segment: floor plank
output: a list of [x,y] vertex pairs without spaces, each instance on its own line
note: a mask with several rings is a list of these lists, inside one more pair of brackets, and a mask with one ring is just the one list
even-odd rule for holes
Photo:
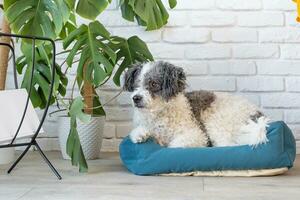
[[83,174],[78,173],[77,167],[71,167],[69,161],[63,160],[59,152],[47,152],[47,154],[64,179],[59,182],[36,152],[30,152],[27,156],[10,175],[6,174],[7,165],[0,165],[0,200],[26,200],[45,199],[66,200],[70,199],[74,200],[101,199],[117,200],[124,199],[176,199],[180,200],[187,199],[246,199],[299,199],[300,195],[300,156],[297,157],[295,167],[285,174],[280,176],[268,177],[254,177],[250,178],[234,177],[171,177],[149,176],[136,176],[128,172],[121,164],[118,154],[114,153],[103,153],[100,160],[89,161],[89,173]]

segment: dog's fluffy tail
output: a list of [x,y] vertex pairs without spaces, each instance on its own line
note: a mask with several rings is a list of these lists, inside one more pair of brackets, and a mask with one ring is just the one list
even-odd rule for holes
[[247,125],[241,127],[239,134],[237,136],[236,141],[238,144],[247,145],[258,146],[256,145],[262,144],[268,142],[267,136],[266,136],[268,124],[270,120],[264,116],[260,116],[256,121],[249,119]]

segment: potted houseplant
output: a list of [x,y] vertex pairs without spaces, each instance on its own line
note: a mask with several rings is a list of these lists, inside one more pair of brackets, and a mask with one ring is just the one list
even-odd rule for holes
[[[98,157],[101,145],[105,111],[99,100],[97,89],[103,85],[113,76],[115,83],[119,85],[121,72],[129,65],[137,61],[142,62],[153,60],[152,56],[144,42],[135,36],[128,39],[110,35],[110,34],[101,23],[96,20],[87,25],[83,24],[71,34],[65,38],[63,43],[66,50],[70,46],[72,50],[65,61],[70,68],[74,62],[74,52],[80,51],[80,57],[76,77],[74,81],[70,97],[66,98],[59,98],[61,103],[65,108],[61,111],[67,111],[67,116],[60,120],[60,143],[63,150],[66,144],[67,155],[72,155],[73,143],[77,140],[76,135],[79,135],[80,140],[85,157],[89,159],[93,159]],[[74,97],[74,90],[76,84],[81,94],[79,97]],[[96,44],[100,46],[101,50],[96,50],[90,47]],[[64,130],[69,130],[70,126],[70,132],[66,143],[66,136],[67,132]],[[113,74],[113,68],[116,68],[117,72]],[[103,30],[100,35],[97,30]],[[63,152],[64,157],[68,156]],[[115,63],[119,63],[118,67]],[[87,43],[81,41],[88,41]],[[78,117],[80,121],[76,120]]]
[[[79,171],[87,171],[87,165],[78,130],[83,126],[95,124],[99,125],[105,114],[103,107],[99,99],[99,93],[97,89],[106,83],[109,79],[113,79],[114,83],[120,87],[120,77],[123,71],[135,62],[144,62],[154,60],[146,45],[141,39],[136,36],[125,38],[111,35],[100,21],[96,20],[97,16],[101,14],[111,2],[111,0],[62,0],[46,1],[42,0],[30,1],[4,0],[4,11],[13,32],[26,35],[34,35],[47,37],[57,40],[62,40],[64,51],[58,54],[67,54],[65,61],[67,65],[66,71],[62,71],[62,63],[56,65],[56,72],[55,85],[53,93],[52,104],[57,103],[59,106],[59,111],[65,111],[69,125],[68,136],[66,144],[67,153],[71,157],[73,165],[79,165]],[[146,26],[146,30],[152,30],[160,28],[167,23],[168,18],[168,14],[166,9],[160,0],[120,0],[119,3],[123,18],[130,21],[136,20],[139,25]],[[50,59],[52,56],[52,51],[47,42],[36,42],[35,51],[37,57],[35,61],[34,82],[32,89],[31,101],[35,107],[44,108],[45,99],[50,81]],[[26,77],[30,74],[32,61],[31,58],[32,52],[31,45],[31,41],[25,40],[21,40],[21,50],[22,54],[17,60],[18,73],[25,75],[22,82],[22,87],[27,89],[30,87]],[[68,83],[68,69],[75,67],[75,62],[79,62],[76,68],[76,77],[73,83]],[[72,91],[70,96],[66,95],[66,90],[67,84],[72,84],[73,91],[76,85],[80,92],[76,97]],[[77,25],[76,20],[77,15],[89,20],[88,24]],[[173,8],[176,4],[176,0],[169,0],[170,7]],[[96,127],[96,132],[101,129]],[[78,61],[75,57],[79,57]]]

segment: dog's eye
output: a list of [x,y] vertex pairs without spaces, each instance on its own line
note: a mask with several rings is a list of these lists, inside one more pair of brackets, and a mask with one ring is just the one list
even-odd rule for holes
[[158,88],[159,86],[159,84],[157,82],[153,81],[151,82],[150,83],[151,87],[154,88]]

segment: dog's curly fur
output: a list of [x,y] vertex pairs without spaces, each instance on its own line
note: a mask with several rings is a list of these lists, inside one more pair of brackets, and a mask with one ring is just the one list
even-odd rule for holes
[[145,141],[147,138],[152,137],[161,145],[171,147],[202,147],[211,145],[215,146],[252,145],[256,145],[267,142],[266,131],[268,120],[256,106],[245,99],[238,96],[234,96],[229,94],[206,91],[197,91],[185,93],[186,77],[183,69],[166,62],[158,61],[160,62],[153,62],[136,64],[125,73],[125,78],[124,89],[131,92],[134,106],[134,122],[135,128],[130,134],[131,140],[136,143]]

